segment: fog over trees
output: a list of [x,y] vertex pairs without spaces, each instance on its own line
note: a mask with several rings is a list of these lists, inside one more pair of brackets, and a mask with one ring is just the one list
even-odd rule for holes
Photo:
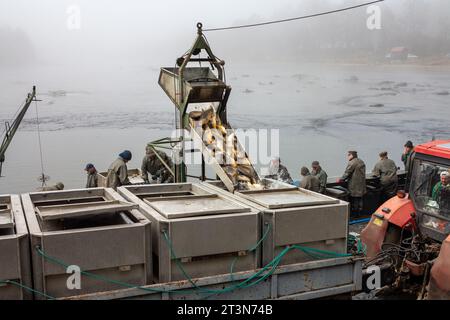
[[32,64],[36,62],[36,59],[34,46],[27,33],[20,29],[15,29],[4,27],[0,29],[0,41],[1,45],[0,56],[0,65],[8,64],[12,66],[20,64]]
[[[183,53],[195,35],[195,22],[202,21],[209,28],[260,22],[270,20],[281,19],[327,11],[362,3],[365,0],[316,0],[242,1],[232,0],[222,3],[196,0],[188,3],[180,0],[165,1],[81,0],[77,1],[25,0],[3,0],[0,4],[0,65],[10,65],[30,63],[46,63],[50,64],[69,63],[137,63],[159,65],[173,61],[174,57]],[[207,36],[219,56],[243,60],[285,60],[292,61],[318,59],[349,59],[362,57],[377,59],[383,58],[392,47],[403,46],[420,57],[431,56],[444,56],[450,52],[450,0],[387,0],[380,5],[381,30],[369,30],[366,25],[369,15],[364,8],[311,19],[261,27],[228,31],[208,32]],[[66,9],[72,5],[80,6],[81,30],[68,30],[67,25],[68,14]]]

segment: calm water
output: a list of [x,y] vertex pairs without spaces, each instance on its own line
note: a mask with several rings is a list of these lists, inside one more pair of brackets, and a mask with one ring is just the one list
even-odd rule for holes
[[[228,60],[227,81],[233,88],[228,105],[228,118],[234,128],[280,128],[280,155],[294,178],[299,178],[299,168],[318,159],[331,176],[340,175],[345,167],[347,150],[355,148],[371,170],[380,151],[387,150],[399,166],[404,141],[425,142],[433,137],[450,139],[450,68],[444,67],[326,65],[260,64],[234,65]],[[141,66],[132,67],[114,66],[99,66],[93,69],[81,66],[67,67],[43,66],[38,68],[0,70],[0,119],[7,119],[12,116],[33,84],[37,85],[40,101],[38,105],[42,134],[45,172],[51,177],[50,183],[61,181],[69,188],[83,187],[85,182],[84,165],[88,162],[94,162],[99,170],[105,170],[121,150],[129,148],[135,155],[128,167],[139,167],[146,142],[169,135],[173,127],[173,106],[157,83],[159,71],[157,67]],[[0,193],[19,193],[33,190],[40,185],[36,178],[40,173],[40,166],[35,109],[33,104],[8,151],[0,184]],[[63,90],[65,94],[54,94],[59,90]]]

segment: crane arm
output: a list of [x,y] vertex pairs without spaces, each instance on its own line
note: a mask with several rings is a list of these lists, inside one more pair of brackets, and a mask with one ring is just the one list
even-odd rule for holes
[[5,131],[0,148],[0,175],[1,177],[3,163],[5,160],[5,154],[19,126],[31,104],[35,100],[36,92],[36,88],[37,87],[33,86],[32,92],[28,94],[27,98],[25,103],[16,117],[11,124],[9,122],[5,122]]

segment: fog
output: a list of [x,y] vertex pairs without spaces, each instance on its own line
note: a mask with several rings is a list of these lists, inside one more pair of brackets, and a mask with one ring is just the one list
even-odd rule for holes
[[[349,0],[285,0],[207,1],[197,0],[193,1],[99,0],[0,0],[0,36],[1,44],[0,65],[5,65],[29,63],[42,63],[56,65],[70,65],[74,63],[93,67],[99,63],[111,65],[137,64],[158,66],[173,63],[175,55],[183,53],[192,40],[196,22],[201,21],[205,28],[228,26],[284,18],[330,10],[364,2]],[[381,30],[368,30],[366,23],[368,16],[365,7],[328,16],[256,28],[208,33],[208,37],[217,52],[229,59],[246,61],[274,59],[293,60],[312,59],[321,56],[327,57],[369,55],[374,58],[382,56],[393,46],[405,46],[418,55],[436,55],[450,52],[450,22],[448,18],[450,2],[446,0],[388,0],[381,4]],[[79,11],[79,28],[70,28],[71,18]]]
[[[225,27],[312,14],[362,3],[364,0],[271,0],[186,1],[112,0],[0,0],[0,126],[12,116],[33,85],[37,86],[39,102],[30,109],[7,152],[0,185],[0,193],[23,192],[35,189],[40,183],[35,179],[41,172],[37,139],[37,120],[35,108],[39,111],[45,173],[51,176],[50,184],[62,180],[68,189],[82,187],[85,179],[84,164],[92,161],[100,171],[105,171],[121,150],[130,149],[134,155],[129,168],[139,167],[147,142],[170,135],[174,125],[173,105],[158,85],[159,67],[170,66],[191,46],[196,35],[196,22],[201,21],[205,28]],[[401,168],[399,157],[406,139],[419,143],[433,139],[450,139],[450,97],[450,0],[387,0],[380,4],[380,29],[369,30],[366,23],[371,15],[365,8],[310,19],[254,28],[209,32],[205,33],[215,54],[226,61],[227,82],[233,89],[227,106],[229,120],[234,128],[280,129],[280,156],[294,178],[299,178],[299,168],[318,159],[331,177],[340,175],[346,166],[346,150],[357,149],[370,171],[380,151],[387,150]],[[393,47],[407,47],[411,56],[405,61],[391,63],[386,57]]]

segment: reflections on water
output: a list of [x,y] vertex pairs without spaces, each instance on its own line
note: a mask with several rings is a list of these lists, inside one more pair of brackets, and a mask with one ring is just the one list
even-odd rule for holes
[[[227,70],[228,80],[233,89],[228,105],[228,118],[234,128],[280,128],[280,152],[282,161],[289,169],[293,177],[298,178],[300,167],[318,159],[331,176],[341,174],[346,162],[345,154],[348,149],[357,149],[370,170],[380,151],[387,150],[398,165],[403,144],[407,139],[419,143],[433,138],[450,138],[450,73],[444,68],[431,68],[414,66],[376,66],[300,65],[294,66],[274,65],[263,68],[258,65],[235,66],[230,62]],[[113,74],[101,70],[94,74],[65,74],[64,70],[43,68],[33,70],[5,70],[0,71],[1,98],[0,119],[10,118],[33,84],[37,85],[40,100],[39,107],[46,171],[54,181],[63,181],[68,188],[82,187],[84,183],[84,163],[95,162],[100,170],[105,169],[122,149],[131,149],[135,155],[129,167],[139,167],[147,142],[170,134],[174,121],[173,106],[157,84],[158,68],[122,68]],[[4,170],[6,177],[0,179],[0,193],[31,191],[38,185],[36,178],[40,172],[34,108],[30,110],[7,154]]]

